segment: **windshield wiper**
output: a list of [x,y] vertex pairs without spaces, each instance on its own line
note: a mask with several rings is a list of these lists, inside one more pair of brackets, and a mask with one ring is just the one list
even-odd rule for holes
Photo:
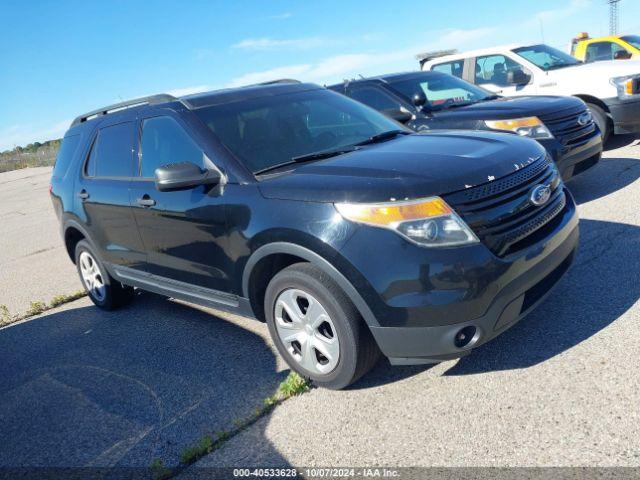
[[256,171],[253,174],[258,175],[290,165],[328,158],[351,152],[359,149],[355,146],[350,146],[346,147],[341,147],[336,149],[320,151],[294,157],[287,161],[266,167]]
[[503,97],[499,96],[501,95],[497,95],[493,94],[495,95],[489,95],[483,98],[482,101],[488,101],[495,100]]
[[381,142],[395,137],[399,135],[409,135],[413,132],[402,130],[389,130],[391,131],[384,132],[374,135],[363,141],[354,145],[359,146]]

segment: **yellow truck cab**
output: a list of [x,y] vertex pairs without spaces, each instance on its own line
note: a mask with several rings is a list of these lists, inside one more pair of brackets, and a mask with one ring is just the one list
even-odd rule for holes
[[640,59],[640,35],[617,35],[594,38],[590,38],[585,31],[574,38],[571,45],[571,54],[576,58],[584,62],[591,62],[609,60]]

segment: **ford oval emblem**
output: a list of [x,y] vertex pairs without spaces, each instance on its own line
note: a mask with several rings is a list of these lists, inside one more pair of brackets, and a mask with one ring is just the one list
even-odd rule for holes
[[591,113],[587,111],[579,116],[577,120],[577,123],[582,126],[586,125],[590,122],[592,118]]
[[549,199],[551,195],[551,190],[549,185],[537,185],[531,190],[530,199],[531,203],[536,206],[541,206],[545,204]]

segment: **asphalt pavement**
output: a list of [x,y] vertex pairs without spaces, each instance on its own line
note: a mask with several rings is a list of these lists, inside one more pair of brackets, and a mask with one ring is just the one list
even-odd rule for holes
[[[465,358],[429,367],[392,367],[384,360],[365,378],[345,392],[316,389],[285,402],[195,466],[492,466],[640,466],[640,338],[637,329],[640,318],[640,212],[640,141],[625,137],[615,139],[604,161],[570,184],[581,213],[581,246],[574,266],[542,305],[522,322]],[[132,305],[116,312],[101,312],[85,298],[0,330],[0,466],[147,466],[158,457],[167,465],[176,465],[181,451],[205,435],[232,428],[271,395],[288,372],[271,344],[264,324],[143,293]],[[48,170],[32,169],[0,175],[0,218],[5,226],[0,240],[0,303],[19,313],[34,300],[47,301],[56,294],[78,291],[80,284],[58,236],[57,225],[47,196]]]

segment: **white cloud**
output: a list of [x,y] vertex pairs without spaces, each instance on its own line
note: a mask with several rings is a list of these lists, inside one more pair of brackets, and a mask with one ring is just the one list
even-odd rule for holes
[[544,10],[537,13],[526,23],[531,24],[539,24],[540,22],[547,23],[555,22],[569,17],[581,11],[590,7],[592,3],[592,0],[571,0],[566,6],[556,9]]
[[209,91],[215,89],[216,87],[209,85],[200,85],[196,86],[192,86],[170,90],[167,93],[176,97],[178,97],[198,93]]
[[248,73],[234,79],[229,83],[228,87],[235,87],[263,82],[281,78],[297,78],[301,77],[313,67],[309,64],[300,64],[298,65],[292,65],[256,72]]
[[273,50],[281,50],[285,49],[292,50],[303,50],[337,45],[341,43],[337,41],[320,37],[312,37],[292,39],[287,39],[281,40],[268,37],[260,38],[247,38],[231,46],[231,48],[237,49],[258,51]]
[[276,20],[281,20],[288,19],[293,17],[293,14],[289,12],[282,12],[284,13],[269,16],[268,18]]
[[48,140],[61,138],[69,127],[72,121],[71,119],[67,119],[50,126],[32,125],[13,125],[6,128],[0,132],[0,151],[12,149],[17,146],[25,146],[36,141],[42,142]]

